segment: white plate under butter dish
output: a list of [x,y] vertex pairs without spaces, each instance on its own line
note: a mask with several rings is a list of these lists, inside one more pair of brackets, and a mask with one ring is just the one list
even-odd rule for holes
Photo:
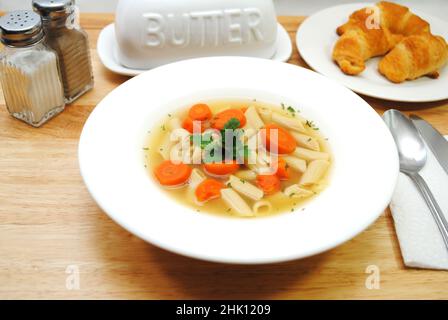
[[[81,174],[90,193],[105,213],[128,231],[157,246],[182,255],[217,262],[251,264],[270,263],[302,258],[328,250],[352,238],[376,220],[389,203],[398,175],[398,158],[393,138],[380,117],[365,101],[345,87],[312,71],[289,64],[258,58],[230,57],[210,57],[177,62],[153,69],[129,80],[107,95],[92,112],[83,129],[79,146],[79,159]],[[145,165],[143,148],[147,140],[148,131],[166,115],[181,107],[201,101],[224,98],[256,99],[279,105],[283,102],[300,109],[303,116],[318,123],[322,134],[328,138],[334,161],[329,186],[301,210],[260,218],[238,218],[213,215],[191,209],[176,202],[162,190],[148,173]]]
[[[117,56],[118,49],[115,34],[115,28],[114,24],[110,24],[103,29],[100,33],[97,44],[97,51],[101,61],[106,68],[115,73],[130,76],[135,76],[148,70],[130,68],[125,66],[120,63]],[[288,33],[282,25],[278,24],[276,47],[277,49],[271,59],[277,61],[286,62],[290,57],[292,53],[292,44]]]
[[[322,74],[338,81],[356,92],[369,96],[388,100],[410,102],[427,102],[448,99],[448,64],[439,71],[440,75],[438,79],[432,79],[425,76],[418,79],[397,84],[390,82],[378,72],[377,67],[380,58],[370,59],[366,64],[366,69],[360,74],[356,76],[345,75],[332,60],[332,53],[333,47],[338,38],[336,28],[346,22],[351,13],[362,8],[373,5],[372,3],[355,3],[336,6],[322,10],[305,19],[298,29],[296,39],[297,46],[301,56],[311,68]],[[448,42],[448,23],[440,19],[417,11],[410,7],[411,11],[427,21],[430,25],[433,34],[443,36]]]

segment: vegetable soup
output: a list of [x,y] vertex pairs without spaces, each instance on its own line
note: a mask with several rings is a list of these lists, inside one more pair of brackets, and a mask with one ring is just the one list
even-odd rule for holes
[[197,211],[239,217],[256,217],[303,210],[305,203],[317,195],[327,186],[332,160],[327,140],[321,133],[315,123],[302,117],[299,110],[283,104],[279,106],[250,99],[246,100],[215,100],[202,102],[182,108],[160,120],[158,125],[150,130],[147,142],[143,149],[145,153],[145,160],[150,176],[175,200]]

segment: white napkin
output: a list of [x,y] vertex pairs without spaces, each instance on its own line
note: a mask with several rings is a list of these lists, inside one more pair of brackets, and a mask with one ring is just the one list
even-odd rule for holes
[[[400,173],[397,186],[392,199],[390,206],[404,262],[406,266],[418,268],[441,269],[448,270],[448,250],[444,244],[443,239],[427,205],[414,183],[405,175]],[[427,183],[436,199],[446,218],[448,219],[448,176],[430,150],[427,145],[428,155],[427,163],[420,173]]]

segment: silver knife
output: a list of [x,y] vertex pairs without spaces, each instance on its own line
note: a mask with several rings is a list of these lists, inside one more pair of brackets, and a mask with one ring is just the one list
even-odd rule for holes
[[425,141],[429,146],[431,150],[444,170],[448,175],[448,141],[444,137],[444,136],[425,120],[416,115],[411,115],[410,118],[422,136]]

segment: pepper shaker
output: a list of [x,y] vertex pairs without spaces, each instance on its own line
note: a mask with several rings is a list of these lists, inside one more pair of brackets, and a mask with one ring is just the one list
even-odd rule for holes
[[33,0],[32,4],[35,11],[41,15],[43,25],[46,35],[46,44],[57,52],[62,76],[66,103],[71,103],[93,87],[93,75],[87,33],[81,29],[77,21],[77,13],[74,0]]
[[63,87],[56,53],[44,44],[45,36],[43,31],[40,17],[32,11],[22,10],[8,13],[0,18],[1,41],[4,45],[4,49],[0,54],[0,77],[7,108],[11,115],[33,126],[38,127],[57,114],[64,110],[65,105],[64,100]]

